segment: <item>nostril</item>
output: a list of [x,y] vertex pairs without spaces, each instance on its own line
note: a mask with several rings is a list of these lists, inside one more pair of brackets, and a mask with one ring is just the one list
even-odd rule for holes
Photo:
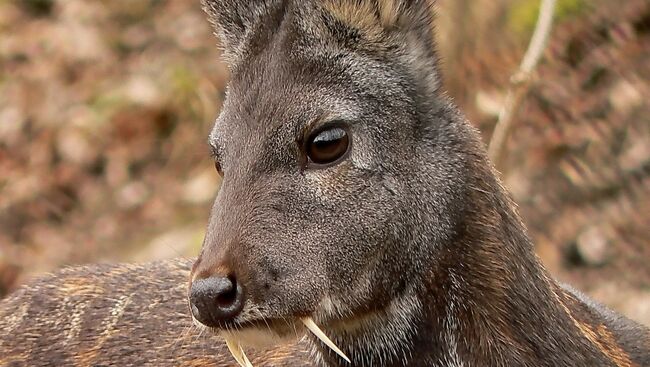
[[233,274],[227,277],[221,277],[215,276],[193,281],[190,292],[190,298],[191,310],[195,318],[202,323],[209,326],[219,326],[224,322],[232,320],[240,313],[243,308],[244,302],[244,297],[242,288]]
[[218,307],[225,308],[232,306],[233,304],[237,302],[238,286],[236,279],[234,275],[231,275],[226,278],[230,283],[230,285],[227,289],[226,287],[223,292],[217,296],[216,301]]

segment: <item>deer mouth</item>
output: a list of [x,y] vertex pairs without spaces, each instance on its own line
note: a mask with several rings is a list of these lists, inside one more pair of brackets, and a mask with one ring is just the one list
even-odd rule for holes
[[288,319],[260,319],[241,322],[210,329],[223,337],[230,352],[241,367],[253,367],[245,352],[246,347],[263,348],[301,338],[307,331],[311,333],[324,344],[346,361],[350,362],[350,360],[341,350],[325,333],[310,316]]
[[240,343],[250,347],[262,348],[300,338],[305,333],[300,324],[289,319],[271,318],[260,318],[262,319],[249,320],[240,322],[230,323],[222,325],[217,328],[212,328],[213,331],[220,335],[234,339],[239,339]]

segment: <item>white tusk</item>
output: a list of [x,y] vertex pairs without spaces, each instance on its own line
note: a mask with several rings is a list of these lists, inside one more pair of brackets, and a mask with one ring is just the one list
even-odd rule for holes
[[228,348],[232,355],[241,367],[253,367],[253,366],[245,354],[240,344],[229,338],[225,338],[226,344]]
[[241,367],[244,367],[244,363],[242,357],[242,353],[241,355],[242,350],[238,344],[229,338],[225,338],[226,344],[228,348],[232,355],[236,360]]
[[244,363],[244,367],[253,367],[252,363],[250,361],[247,357],[240,345],[240,348]]
[[315,323],[311,317],[305,317],[300,319],[306,327],[320,340],[336,353],[349,363],[351,363],[350,359],[333,343]]

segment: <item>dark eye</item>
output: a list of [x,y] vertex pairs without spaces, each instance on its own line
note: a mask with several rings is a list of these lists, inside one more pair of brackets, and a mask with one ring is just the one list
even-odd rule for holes
[[215,168],[219,175],[222,176],[223,176],[223,171],[221,165],[218,160],[215,160]]
[[348,152],[350,140],[348,133],[343,127],[332,127],[331,128],[320,130],[310,136],[306,145],[306,153],[311,162],[321,165],[331,164],[336,162]]

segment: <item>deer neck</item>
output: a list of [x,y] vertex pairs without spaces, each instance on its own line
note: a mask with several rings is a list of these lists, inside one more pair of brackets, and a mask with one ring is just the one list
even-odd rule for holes
[[[566,294],[548,275],[536,256],[525,230],[511,202],[495,178],[493,190],[477,190],[467,198],[471,203],[455,237],[451,243],[437,249],[427,270],[398,297],[394,298],[387,307],[355,322],[353,326],[335,332],[333,339],[352,360],[353,366],[553,366],[575,365],[575,361],[600,362],[575,326],[577,322],[565,304]],[[325,366],[346,366],[350,365],[313,340],[319,361]],[[567,346],[576,349],[566,362],[567,351],[558,352]],[[417,246],[431,247],[424,243]]]

